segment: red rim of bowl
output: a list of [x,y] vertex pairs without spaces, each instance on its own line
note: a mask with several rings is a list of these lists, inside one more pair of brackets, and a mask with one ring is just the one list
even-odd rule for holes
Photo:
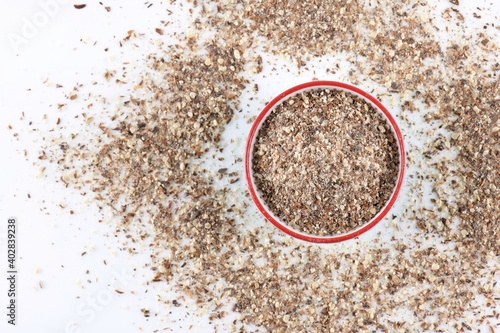
[[[252,125],[247,141],[245,151],[245,159],[244,163],[246,180],[249,191],[253,201],[259,210],[269,222],[287,234],[295,238],[310,242],[321,243],[330,243],[339,242],[354,238],[364,233],[373,227],[385,217],[394,204],[402,187],[406,165],[406,155],[402,133],[395,120],[388,110],[374,97],[357,87],[345,83],[333,81],[312,81],[295,86],[281,93],[265,106]],[[272,213],[258,193],[253,178],[252,163],[253,147],[260,127],[274,107],[290,97],[301,92],[320,88],[342,90],[350,92],[363,98],[370,103],[383,114],[390,124],[397,140],[399,151],[399,171],[396,183],[393,191],[385,206],[368,222],[361,226],[346,233],[326,236],[319,236],[305,233],[292,228],[282,221]]]

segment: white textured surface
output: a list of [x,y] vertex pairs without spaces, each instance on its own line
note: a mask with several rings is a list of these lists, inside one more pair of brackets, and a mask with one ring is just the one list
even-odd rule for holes
[[[170,328],[175,332],[184,332],[192,323],[194,332],[209,332],[211,326],[205,316],[190,316],[181,308],[176,308],[174,313],[167,317],[146,320],[138,308],[149,308],[153,318],[155,311],[166,313],[156,298],[158,294],[168,297],[168,291],[144,285],[151,276],[150,270],[143,267],[149,263],[147,247],[137,246],[138,255],[131,256],[125,251],[120,251],[124,239],[113,237],[113,224],[98,223],[99,215],[82,203],[82,197],[74,191],[68,191],[52,181],[53,170],[48,169],[41,178],[32,163],[43,144],[44,131],[50,131],[59,116],[66,122],[67,114],[57,114],[55,105],[65,102],[64,93],[69,93],[76,83],[85,84],[80,93],[97,90],[109,99],[112,108],[114,98],[124,92],[107,86],[101,77],[106,69],[120,69],[123,62],[128,61],[135,65],[137,73],[130,73],[130,81],[139,74],[143,57],[158,48],[148,40],[137,41],[142,47],[125,46],[121,48],[118,43],[131,29],[161,38],[153,32],[163,19],[171,20],[170,29],[187,30],[186,7],[154,1],[150,9],[142,2],[103,1],[113,9],[109,13],[96,2],[76,11],[71,1],[47,1],[0,2],[0,238],[2,242],[0,256],[0,308],[4,309],[6,299],[4,274],[5,222],[9,215],[19,219],[19,248],[18,315],[19,325],[14,328],[6,325],[4,310],[0,311],[0,332],[134,332]],[[277,64],[278,72],[266,68],[264,72],[252,78],[260,86],[258,99],[250,100],[250,91],[242,97],[242,111],[228,128],[225,139],[238,138],[231,146],[236,156],[242,156],[245,137],[250,125],[246,121],[249,116],[256,115],[263,103],[293,85],[316,78],[346,81],[349,67],[339,58],[324,58],[313,61],[308,65],[311,71],[297,72],[295,64],[287,64],[266,54],[264,59]],[[465,2],[461,6],[489,8],[482,11],[483,20],[467,20],[480,29],[482,22],[499,22],[494,16],[500,16],[500,3],[491,1]],[[390,223],[385,221],[360,238],[359,242],[369,242]],[[406,140],[417,146],[424,138],[418,137],[418,128],[406,128]],[[33,126],[41,129],[40,133],[30,133],[26,121],[19,121],[22,112],[29,118],[41,121]],[[342,69],[333,76],[325,73],[326,65],[340,63]],[[17,50],[12,41],[13,33],[23,37]],[[40,27],[26,30],[27,22],[38,22]],[[399,111],[386,99],[385,105],[397,115]],[[368,92],[377,87],[366,81],[363,86]],[[171,9],[175,14],[166,18],[165,8]],[[335,246],[349,249],[355,242]],[[407,200],[404,189],[399,202]],[[23,148],[29,152],[27,160],[22,154]],[[397,202],[393,213],[401,209]],[[100,82],[96,87],[89,84],[94,81]],[[54,87],[56,83],[63,85],[59,90]],[[124,291],[123,295],[117,294],[114,289]],[[46,121],[42,121],[43,113],[48,115]],[[218,329],[227,332],[227,325]],[[57,4],[47,8],[46,3]],[[19,139],[12,137],[17,131]],[[14,130],[6,129],[9,123]],[[61,210],[60,203],[68,208]],[[260,219],[255,223],[266,223]]]

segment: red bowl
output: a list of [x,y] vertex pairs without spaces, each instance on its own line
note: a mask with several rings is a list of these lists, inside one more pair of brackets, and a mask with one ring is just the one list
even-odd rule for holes
[[[253,124],[247,140],[245,152],[245,175],[249,191],[253,201],[261,213],[275,226],[289,235],[305,241],[320,243],[328,243],[339,242],[354,238],[369,230],[384,218],[394,204],[402,187],[406,165],[406,157],[404,143],[402,133],[395,120],[388,110],[374,97],[357,87],[344,83],[332,81],[313,81],[298,85],[287,90],[277,96],[269,103],[265,107],[260,113]],[[323,88],[341,90],[349,92],[362,98],[368,102],[385,117],[390,124],[397,140],[399,151],[399,171],[396,184],[392,193],[385,206],[369,221],[363,225],[346,233],[328,236],[319,236],[302,232],[292,228],[275,215],[268,207],[257,190],[253,176],[252,165],[253,150],[257,135],[260,128],[267,117],[275,107],[285,100],[294,95],[305,91]]]

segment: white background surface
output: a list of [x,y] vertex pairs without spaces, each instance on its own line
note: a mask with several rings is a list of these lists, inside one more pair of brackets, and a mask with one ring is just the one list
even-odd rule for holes
[[[125,240],[113,236],[113,223],[98,223],[99,214],[82,204],[82,197],[76,192],[67,190],[53,181],[54,171],[49,168],[42,177],[33,162],[44,143],[45,130],[50,131],[57,118],[67,119],[67,113],[82,111],[73,109],[64,110],[64,117],[57,113],[57,104],[66,102],[65,96],[77,82],[85,85],[82,91],[97,91],[107,97],[111,108],[115,98],[125,92],[107,86],[102,76],[106,69],[120,69],[123,62],[129,60],[138,71],[130,74],[130,81],[139,73],[144,56],[156,48],[148,37],[138,41],[141,47],[128,46],[120,47],[119,43],[131,29],[156,38],[164,38],[153,33],[162,20],[172,20],[171,29],[185,31],[189,24],[185,8],[165,2],[120,1],[102,1],[113,9],[109,13],[98,2],[88,3],[86,9],[76,10],[69,1],[33,1],[13,2],[1,0],[0,5],[0,218],[2,249],[0,253],[0,277],[5,269],[5,221],[12,215],[18,219],[19,276],[18,281],[18,327],[7,326],[3,309],[0,313],[0,332],[135,332],[169,328],[175,332],[184,332],[192,323],[194,332],[208,332],[212,327],[205,316],[189,316],[180,307],[170,316],[146,320],[138,309],[147,308],[153,313],[167,311],[155,300],[159,294],[168,296],[167,286],[152,288],[146,284],[151,277],[151,271],[143,267],[149,263],[147,246],[136,245],[137,254],[132,256],[121,250]],[[236,137],[240,140],[232,148],[241,149],[249,128],[245,118],[256,114],[263,103],[290,86],[316,77],[345,81],[347,68],[333,76],[323,77],[327,64],[343,60],[324,58],[310,65],[317,72],[297,72],[293,63],[280,73],[267,71],[254,78],[261,86],[258,99],[233,122],[225,138]],[[485,21],[494,22],[493,18],[500,13],[500,4],[485,1],[462,5],[471,7],[480,6],[491,9],[482,13]],[[41,129],[39,133],[31,133],[26,120],[20,121],[22,112]],[[2,277],[0,285],[0,308],[4,309],[6,284]],[[406,129],[406,139],[417,144],[420,138],[411,136],[417,129]],[[16,49],[11,41],[13,34],[26,37]],[[384,227],[382,223],[363,238],[367,241]],[[165,14],[168,7],[175,13],[169,17]],[[481,20],[469,21],[480,28]],[[32,29],[26,26],[34,23],[39,26]],[[125,291],[123,295],[117,294],[114,289]],[[59,90],[54,87],[56,83],[63,85]],[[242,155],[242,151],[234,150],[235,155]],[[365,89],[370,91],[370,83],[366,83]],[[405,200],[405,190],[399,200]],[[223,325],[218,331],[228,331]],[[90,81],[99,83],[92,88]],[[44,3],[56,4],[47,8]],[[29,156],[22,156],[25,148]],[[396,204],[395,211],[402,208]],[[264,223],[260,217],[257,223]],[[69,122],[67,130],[72,130]],[[70,208],[75,214],[69,214]]]

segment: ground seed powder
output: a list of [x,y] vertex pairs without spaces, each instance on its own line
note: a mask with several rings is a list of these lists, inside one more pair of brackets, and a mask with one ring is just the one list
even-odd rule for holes
[[[498,24],[479,21],[487,7],[478,8],[466,16],[458,1],[443,2],[436,8],[431,1],[362,1],[358,0],[252,1],[180,2],[193,8],[191,30],[185,34],[169,34],[165,25],[165,44],[159,46],[138,69],[144,77],[134,82],[133,94],[124,94],[115,112],[95,91],[94,114],[77,85],[53,111],[57,128],[78,118],[95,137],[87,139],[75,132],[68,137],[51,130],[43,132],[43,143],[33,161],[42,171],[57,168],[60,185],[78,190],[90,202],[120,218],[115,233],[126,233],[129,243],[122,247],[134,254],[142,241],[152,252],[151,264],[141,269],[154,271],[151,287],[155,292],[168,286],[183,297],[157,299],[166,312],[164,316],[151,312],[151,319],[163,321],[167,332],[172,320],[167,309],[187,308],[189,313],[208,313],[220,332],[239,332],[495,332],[499,330],[499,220],[500,176],[498,169],[500,154],[499,85]],[[270,61],[269,53],[278,54],[312,78],[323,67],[309,64],[326,55],[335,56],[338,63],[323,63],[328,70],[321,75],[353,83],[364,82],[399,108],[399,122],[405,134],[420,142],[408,141],[408,179],[399,213],[382,222],[391,239],[384,242],[355,240],[341,246],[322,247],[295,242],[246,212],[245,189],[241,182],[242,160],[236,157],[214,173],[204,167],[203,159],[211,156],[209,152],[226,148],[220,144],[221,133],[242,109],[238,99],[257,74],[278,67]],[[125,72],[105,71],[104,78],[121,89],[130,64],[123,64]],[[388,143],[372,165],[390,168],[383,160],[393,161]],[[280,129],[291,127],[306,138],[316,136],[292,122],[283,126],[275,120]],[[110,114],[106,125],[92,119],[102,109]],[[121,42],[122,47],[138,42],[132,29]],[[268,147],[278,156],[289,153],[285,144]],[[374,130],[363,134],[377,136],[382,148],[386,137]],[[34,134],[43,122],[35,120],[27,125]],[[480,31],[466,30],[471,22],[482,22]],[[336,73],[344,65],[350,75]],[[426,124],[418,131],[418,122]],[[227,319],[228,313],[238,319]]]
[[318,235],[331,235],[346,232],[361,226],[372,219],[386,203],[392,193],[398,173],[399,158],[398,149],[394,135],[388,122],[371,104],[351,93],[330,89],[319,89],[309,91],[293,96],[280,104],[273,110],[260,129],[254,149],[253,160],[253,169],[256,184],[271,211],[292,227],[306,233]]

